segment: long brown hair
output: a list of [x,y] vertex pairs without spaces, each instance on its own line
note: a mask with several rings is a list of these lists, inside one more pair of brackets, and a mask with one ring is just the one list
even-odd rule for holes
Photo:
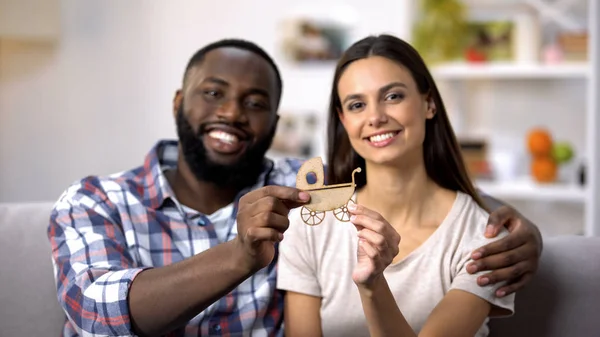
[[[336,184],[348,182],[351,178],[351,173],[358,166],[366,173],[365,160],[352,147],[346,131],[340,121],[338,113],[342,109],[338,90],[339,79],[349,64],[355,61],[373,56],[381,56],[404,66],[409,70],[416,83],[420,93],[429,95],[435,104],[436,110],[434,117],[426,121],[423,151],[426,172],[431,179],[441,187],[455,191],[460,191],[469,195],[483,208],[487,209],[469,177],[461,154],[460,149],[438,89],[422,58],[412,46],[399,38],[388,35],[380,35],[367,37],[355,43],[344,52],[337,64],[333,81],[329,108],[328,129],[328,161],[327,170],[328,184]],[[357,188],[366,185],[366,175],[363,173],[356,176]]]

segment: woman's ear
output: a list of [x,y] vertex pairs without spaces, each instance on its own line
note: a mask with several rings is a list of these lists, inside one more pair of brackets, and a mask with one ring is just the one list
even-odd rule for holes
[[338,116],[338,117],[343,124],[344,122],[344,115],[342,111],[340,110],[342,109],[337,108],[336,109]]
[[427,119],[431,119],[435,116],[436,112],[436,105],[432,95],[429,95],[426,102],[426,117]]

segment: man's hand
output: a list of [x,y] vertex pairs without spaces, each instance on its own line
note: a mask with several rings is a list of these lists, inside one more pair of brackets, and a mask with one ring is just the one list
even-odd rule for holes
[[471,254],[474,261],[467,267],[467,271],[472,274],[483,270],[492,270],[492,272],[478,277],[478,284],[482,286],[508,280],[507,285],[496,290],[496,296],[502,297],[512,293],[522,288],[530,281],[537,270],[542,248],[542,237],[537,227],[515,210],[506,206],[502,206],[490,214],[485,234],[488,238],[495,237],[504,225],[508,230],[509,235],[495,242],[491,243],[476,250]]
[[291,209],[303,205],[311,199],[309,193],[291,187],[277,186],[267,186],[245,194],[239,201],[239,210],[237,216],[238,235],[235,240],[241,260],[245,262],[252,272],[258,270],[268,265],[273,260],[275,252],[275,243],[283,240],[283,234],[289,226],[288,214]]

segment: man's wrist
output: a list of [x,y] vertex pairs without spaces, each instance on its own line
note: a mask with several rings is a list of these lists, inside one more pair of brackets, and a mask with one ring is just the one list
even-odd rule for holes
[[244,246],[239,237],[237,237],[227,243],[230,245],[232,259],[229,261],[233,264],[232,268],[240,270],[244,275],[250,275],[256,273],[260,268],[256,260],[251,253],[247,251]]

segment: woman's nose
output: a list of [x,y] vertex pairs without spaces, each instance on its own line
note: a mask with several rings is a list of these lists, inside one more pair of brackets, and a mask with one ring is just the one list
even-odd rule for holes
[[378,106],[374,106],[369,113],[368,120],[369,121],[369,125],[373,127],[378,127],[388,122],[388,118],[387,115],[382,107]]

